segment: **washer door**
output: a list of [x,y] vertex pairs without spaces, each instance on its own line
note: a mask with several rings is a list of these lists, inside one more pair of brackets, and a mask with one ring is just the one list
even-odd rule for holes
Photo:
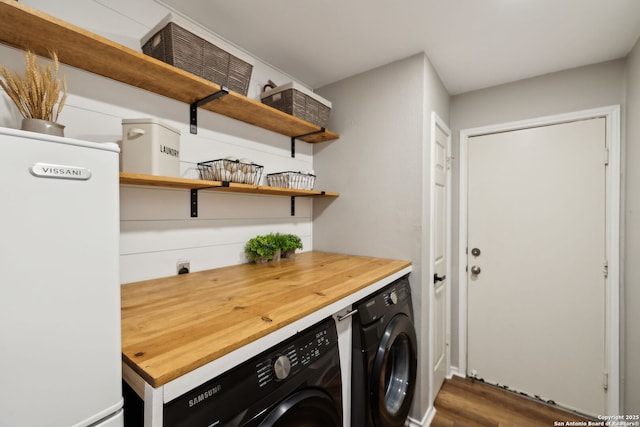
[[380,340],[375,357],[371,374],[370,388],[372,418],[376,426],[403,426],[409,413],[416,384],[417,360],[417,343],[415,329],[413,323],[409,317],[403,314],[398,314],[388,324]]
[[336,404],[328,394],[318,389],[303,389],[291,395],[275,407],[264,420],[260,423],[259,427],[342,427],[342,415],[339,411]]

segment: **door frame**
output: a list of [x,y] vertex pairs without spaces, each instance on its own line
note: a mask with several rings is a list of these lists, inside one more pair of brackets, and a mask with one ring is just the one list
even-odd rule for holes
[[431,132],[430,149],[431,157],[430,172],[431,176],[430,183],[430,214],[429,225],[430,229],[429,268],[430,273],[428,278],[429,288],[429,311],[430,315],[429,352],[429,395],[434,401],[437,390],[433,390],[433,378],[432,374],[434,359],[433,349],[435,348],[433,341],[434,333],[435,297],[433,275],[434,270],[435,234],[435,194],[433,190],[435,179],[436,129],[440,128],[447,138],[447,146],[446,161],[447,165],[446,176],[447,186],[446,199],[446,206],[447,212],[445,216],[446,225],[445,238],[447,263],[446,274],[447,279],[445,315],[447,321],[445,338],[446,354],[446,374],[450,379],[451,361],[450,351],[451,323],[451,310],[452,244],[452,194],[451,141],[451,131],[444,121],[440,118],[436,112],[431,113]]
[[467,369],[467,299],[468,295],[467,266],[467,242],[468,148],[469,138],[492,133],[511,131],[595,118],[606,118],[606,144],[608,148],[608,168],[606,168],[606,220],[606,253],[608,264],[608,273],[606,284],[605,302],[606,306],[605,326],[606,370],[609,377],[602,380],[608,382],[606,409],[609,415],[620,414],[621,391],[620,386],[620,323],[621,319],[620,298],[620,200],[621,174],[620,105],[613,105],[604,107],[493,125],[460,130],[459,208],[458,275],[458,339],[458,373],[465,377]]

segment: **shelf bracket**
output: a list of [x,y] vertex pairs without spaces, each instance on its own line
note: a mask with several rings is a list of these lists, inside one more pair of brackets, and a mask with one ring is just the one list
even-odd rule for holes
[[222,185],[216,186],[207,187],[203,187],[198,189],[190,189],[190,209],[192,218],[198,218],[198,190],[224,187],[229,187],[229,181],[222,181]]
[[196,189],[191,189],[190,192],[190,197],[191,202],[190,206],[191,210],[191,217],[194,218],[198,216],[198,190]]
[[[297,196],[291,196],[291,211],[290,215],[293,216],[295,216],[295,200]],[[302,196],[305,197],[314,197],[323,196],[326,194],[325,191],[321,191],[320,194],[311,195],[307,196]]]
[[322,133],[324,133],[326,130],[323,126],[320,130],[311,132],[306,134],[296,136],[292,136],[291,139],[291,157],[295,159],[295,143],[296,139],[302,138]]
[[197,110],[200,106],[208,103],[220,98],[225,95],[229,94],[229,89],[225,86],[221,86],[221,88],[219,91],[208,96],[191,104],[190,105],[190,134],[197,134]]

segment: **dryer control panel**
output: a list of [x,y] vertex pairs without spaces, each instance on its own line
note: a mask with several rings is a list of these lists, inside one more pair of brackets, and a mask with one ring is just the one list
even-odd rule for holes
[[367,298],[367,299],[353,306],[357,309],[361,324],[365,325],[377,321],[385,315],[390,313],[389,307],[397,305],[399,306],[405,304],[410,301],[411,297],[410,285],[407,275],[397,280],[379,292]]

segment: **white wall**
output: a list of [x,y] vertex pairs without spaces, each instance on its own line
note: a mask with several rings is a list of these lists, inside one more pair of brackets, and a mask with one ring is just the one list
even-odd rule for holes
[[[247,195],[200,193],[198,219],[190,218],[189,191],[123,186],[121,191],[121,283],[176,274],[176,261],[180,259],[190,259],[192,271],[201,270],[245,262],[243,252],[244,243],[254,235],[275,231],[296,233],[301,236],[306,250],[312,249],[312,200],[296,199],[296,217],[290,217],[290,198]],[[290,138],[200,109],[198,135],[190,135],[188,127],[188,105],[74,68],[64,66],[60,69],[68,77],[69,99],[58,121],[67,126],[64,134],[68,137],[100,142],[113,142],[122,140],[122,118],[157,118],[181,131],[181,174],[186,177],[194,177],[196,162],[231,156],[248,158],[265,167],[263,174],[286,170],[313,170],[312,147],[300,141],[296,147],[296,159],[290,159]],[[62,8],[59,3],[45,0],[28,0],[23,2],[63,20],[116,41],[133,49],[140,50],[139,40],[167,14],[168,10],[151,0],[128,1],[124,0],[73,0],[65,2]],[[249,96],[257,99],[261,87],[269,79],[286,82],[290,77],[256,59]],[[21,117],[3,92],[0,102],[0,126],[19,128]],[[0,45],[0,56],[4,65],[17,71],[23,70],[23,51]]]
[[419,344],[419,381],[412,414],[415,419],[422,419],[434,398],[429,396],[428,353],[429,334],[428,288],[429,278],[428,266],[430,153],[429,148],[431,110],[436,112],[447,122],[449,97],[435,71],[423,53],[346,79],[319,89],[319,93],[334,102],[329,126],[340,130],[341,140],[314,145],[314,163],[320,185],[341,191],[341,197],[329,205],[321,200],[315,202],[313,229],[315,249],[338,252],[411,260],[414,266],[411,280],[414,308]]
[[[618,104],[622,105],[622,141],[624,154],[625,114],[625,83],[626,60],[617,60],[573,69],[455,96],[451,100],[451,128],[453,136],[453,149],[455,158],[459,158],[459,135],[461,130],[470,128],[569,112]],[[457,327],[458,313],[456,303],[453,307],[452,344],[452,364],[456,366],[464,355],[459,354]],[[454,258],[457,258],[458,250],[457,220],[458,210],[458,193],[459,183],[455,182],[453,188],[454,214]],[[453,271],[452,291],[454,304],[458,297],[457,286],[458,282],[457,271]],[[626,300],[622,299],[627,311],[631,311],[640,301],[637,297],[632,303],[628,294]],[[456,182],[459,174],[459,161],[453,160],[453,176]],[[626,340],[633,339],[631,331],[637,338],[638,332],[632,329],[626,333]],[[631,196],[632,190],[627,184],[627,189],[622,196],[623,200]],[[636,403],[640,394],[635,394]],[[624,234],[620,240],[626,240]],[[626,260],[631,260],[628,253]],[[633,239],[627,237],[627,242]],[[459,261],[455,259],[454,266]]]
[[624,380],[623,389],[625,394],[624,407],[624,414],[640,414],[640,266],[637,261],[640,257],[640,170],[638,166],[640,162],[640,38],[628,58],[627,65],[626,155],[625,208],[626,231],[624,252],[625,256],[624,280],[625,286],[622,300],[625,301],[623,331],[625,338],[625,353]]

